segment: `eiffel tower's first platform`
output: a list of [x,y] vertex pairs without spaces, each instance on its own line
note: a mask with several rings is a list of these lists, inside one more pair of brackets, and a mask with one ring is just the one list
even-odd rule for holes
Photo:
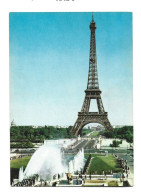
[[[96,24],[94,20],[93,13],[92,15],[92,20],[90,24],[91,35],[90,42],[90,49],[89,64],[89,68],[88,79],[87,88],[85,91],[85,98],[82,107],[81,112],[78,113],[78,117],[71,131],[72,131],[73,134],[77,136],[81,131],[84,126],[89,123],[98,123],[104,126],[106,130],[113,130],[113,129],[108,119],[108,114],[109,113],[105,112],[101,97],[101,91],[99,88],[98,76],[97,67],[96,45],[96,39],[95,34],[96,28]],[[97,103],[98,111],[99,112],[89,112],[90,104],[92,99],[95,99]]]

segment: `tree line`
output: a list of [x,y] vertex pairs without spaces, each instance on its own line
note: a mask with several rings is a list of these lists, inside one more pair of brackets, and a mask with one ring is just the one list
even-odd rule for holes
[[[35,146],[31,143],[38,143],[42,142],[46,139],[50,139],[48,140],[55,139],[59,139],[68,138],[70,139],[76,137],[71,133],[72,126],[70,126],[67,128],[59,128],[51,126],[46,126],[42,127],[34,128],[31,126],[11,126],[10,129],[10,134],[11,148],[18,148],[33,147]],[[125,126],[121,128],[116,128],[112,131],[107,131],[105,130],[100,132],[101,135],[107,138],[113,138],[126,139],[128,143],[129,142],[132,143],[133,141],[133,126]],[[93,130],[87,129],[83,129],[81,133],[81,136],[83,136],[87,134]]]
[[116,128],[112,131],[105,131],[107,130],[100,132],[101,135],[107,138],[113,138],[126,139],[127,142],[132,143],[133,143],[133,126],[123,126],[125,127],[117,128]]
[[10,141],[13,142],[24,142],[28,141],[36,143],[42,142],[46,139],[53,139],[68,138],[72,138],[74,137],[71,131],[71,128],[73,127],[69,126],[68,128],[58,128],[51,126],[46,126],[38,128],[34,128],[31,126],[11,126],[10,129]]
[[[11,142],[10,147],[13,148],[30,148],[34,147],[33,143],[40,143],[47,139],[51,140],[52,139],[62,139],[66,138],[70,139],[76,137],[71,133],[72,126],[70,126],[67,128],[59,128],[51,126],[46,126],[42,127],[34,128],[31,126],[11,126],[10,129],[10,140]],[[84,129],[83,130],[81,134],[82,135],[84,135],[90,132],[92,130]]]

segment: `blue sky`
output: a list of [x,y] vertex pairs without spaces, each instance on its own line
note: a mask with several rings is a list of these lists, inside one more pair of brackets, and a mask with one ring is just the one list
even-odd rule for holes
[[[15,120],[17,125],[73,125],[76,119],[78,113],[81,109],[85,94],[84,91],[87,86],[89,60],[90,34],[89,25],[91,21],[92,14],[90,12],[70,13],[35,13],[10,13],[10,65],[10,118]],[[132,94],[132,14],[127,12],[97,12],[93,14],[97,26],[96,37],[99,84],[102,91],[102,98],[105,110],[108,114],[110,121],[113,125],[133,125]]]

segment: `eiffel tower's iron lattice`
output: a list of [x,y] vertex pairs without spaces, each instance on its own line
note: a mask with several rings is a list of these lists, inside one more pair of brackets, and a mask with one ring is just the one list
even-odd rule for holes
[[[109,113],[105,112],[101,97],[101,92],[99,88],[98,76],[97,67],[96,45],[96,35],[95,37],[96,24],[94,20],[93,13],[92,15],[92,20],[90,24],[91,35],[90,42],[90,49],[89,64],[89,68],[88,79],[87,88],[85,91],[85,98],[82,107],[81,112],[78,113],[78,117],[71,131],[74,135],[78,135],[81,131],[84,126],[89,123],[98,123],[104,126],[106,130],[113,130],[113,129],[108,119],[108,114]],[[92,99],[95,99],[97,103],[98,111],[99,112],[89,112],[90,104]]]

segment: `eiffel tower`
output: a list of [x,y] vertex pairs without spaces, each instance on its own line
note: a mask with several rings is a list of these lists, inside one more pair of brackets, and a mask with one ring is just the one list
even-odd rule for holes
[[[95,38],[96,22],[95,24],[93,13],[92,14],[92,20],[90,24],[91,35],[90,44],[90,49],[89,64],[89,68],[88,79],[87,88],[85,91],[85,98],[82,107],[81,112],[78,112],[78,117],[71,131],[75,136],[79,135],[82,129],[86,124],[93,123],[98,123],[104,126],[106,130],[113,130],[113,129],[108,119],[108,114],[109,113],[105,112],[101,97],[101,91],[99,88],[98,76],[97,69],[97,65],[96,46],[96,36]],[[92,99],[95,99],[97,103],[98,111],[99,112],[89,112],[90,104]]]

